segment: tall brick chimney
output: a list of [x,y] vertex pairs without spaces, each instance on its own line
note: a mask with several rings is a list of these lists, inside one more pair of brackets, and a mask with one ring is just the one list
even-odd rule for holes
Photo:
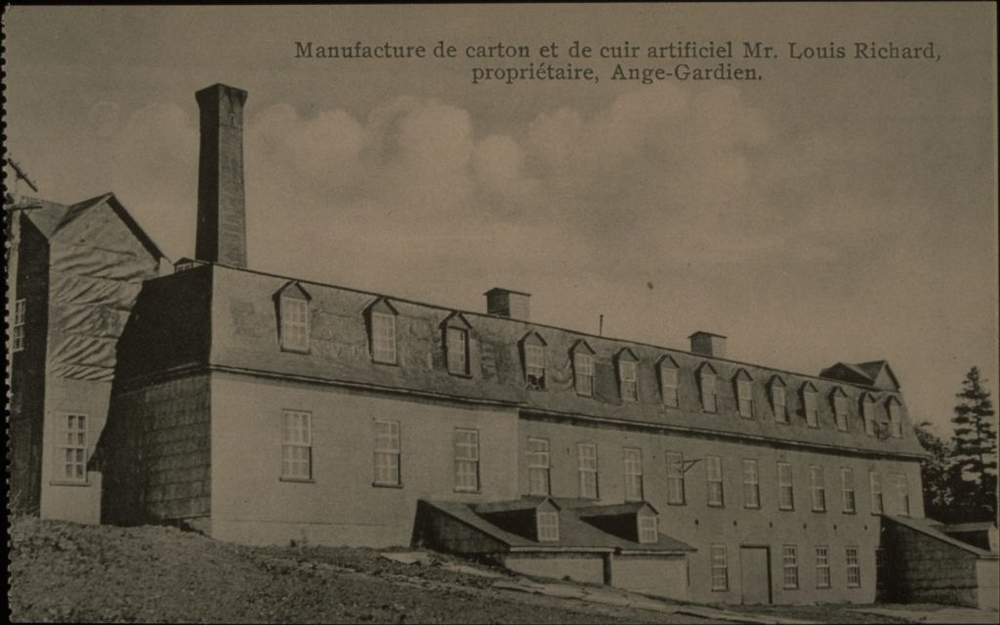
[[247,96],[246,91],[220,84],[216,84],[195,93],[200,111],[200,141],[198,195],[198,214],[195,258],[202,261],[222,263],[238,267],[246,267],[246,234],[243,159],[243,109]]
[[726,358],[726,341],[727,337],[703,331],[699,331],[689,336],[691,347],[690,351],[693,353],[713,357]]

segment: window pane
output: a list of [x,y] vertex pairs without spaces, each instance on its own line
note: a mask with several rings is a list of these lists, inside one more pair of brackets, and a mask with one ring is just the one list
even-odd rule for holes
[[668,504],[685,504],[684,474],[684,467],[683,454],[676,452],[667,452],[666,456],[667,470]]

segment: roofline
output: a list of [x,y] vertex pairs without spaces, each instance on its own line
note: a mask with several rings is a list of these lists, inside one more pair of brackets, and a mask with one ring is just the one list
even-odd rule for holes
[[728,338],[727,336],[711,332],[705,331],[697,331],[686,337],[689,339],[696,336],[702,335],[715,337],[720,338]]
[[911,517],[903,517],[895,515],[887,515],[883,514],[882,516],[889,521],[906,527],[936,540],[947,543],[974,555],[979,559],[988,560],[996,560],[1000,559],[1000,554],[995,553],[984,550],[949,536],[941,530],[928,531],[928,528],[921,526],[917,520]]
[[532,545],[520,545],[518,546],[510,546],[509,551],[513,553],[517,552],[521,553],[526,552],[560,552],[564,553],[571,552],[600,553],[614,553],[616,549],[612,547],[552,546],[544,547]]
[[[158,259],[164,259],[168,262],[172,262],[162,251],[131,214],[128,210],[114,194],[113,192],[108,192],[103,195],[93,199],[100,199],[107,202],[125,223],[126,225],[147,249]],[[84,202],[91,201],[86,199]]]
[[501,287],[495,287],[483,293],[483,295],[488,295],[494,292],[501,292],[515,294],[529,297],[532,295],[526,292],[509,289]]

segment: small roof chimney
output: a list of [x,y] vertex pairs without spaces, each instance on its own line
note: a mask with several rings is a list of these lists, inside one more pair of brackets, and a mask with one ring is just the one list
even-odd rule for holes
[[529,302],[530,294],[501,288],[494,288],[484,293],[487,299],[487,314],[516,319],[525,321],[529,320]]
[[200,111],[200,140],[198,194],[198,214],[195,258],[200,261],[219,262],[238,267],[246,267],[246,240],[243,153],[243,109],[247,96],[246,91],[221,84],[216,84],[195,93]]
[[711,357],[726,358],[726,343],[727,337],[725,336],[703,331],[698,331],[689,336],[691,346],[690,351],[693,353]]

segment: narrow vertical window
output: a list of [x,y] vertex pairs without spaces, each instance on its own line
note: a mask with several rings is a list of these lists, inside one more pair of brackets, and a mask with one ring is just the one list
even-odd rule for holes
[[829,549],[825,546],[815,548],[816,568],[816,588],[831,588],[831,579],[829,559]]
[[891,398],[888,404],[888,410],[890,425],[890,435],[895,438],[901,438],[903,434],[902,428],[901,407],[899,402],[895,398]]
[[728,571],[726,545],[712,544],[710,548],[712,589],[714,591],[723,591],[728,589]]
[[685,479],[683,454],[679,452],[666,452],[667,474],[667,503],[674,505],[683,505],[685,502]]
[[852,588],[856,587],[860,587],[861,583],[859,556],[858,547],[851,547],[846,547],[846,558],[847,586]]
[[395,421],[375,421],[375,426],[374,481],[376,485],[389,485],[394,486],[401,484],[400,473],[400,434],[399,423]]
[[23,297],[15,301],[14,311],[11,329],[11,341],[12,351],[17,352],[23,350],[24,346],[26,311],[26,301]]
[[662,395],[664,405],[671,407],[679,407],[678,369],[667,364],[663,363],[660,370]]
[[289,410],[283,410],[282,456],[282,478],[292,480],[311,480],[312,474],[311,413],[303,411]]
[[449,373],[460,375],[469,375],[468,340],[468,331],[462,328],[450,327],[447,330],[447,364]]
[[717,456],[705,456],[707,483],[707,505],[715,507],[720,507],[724,505],[723,471],[721,458]]
[[816,466],[810,466],[810,484],[812,507],[813,511],[821,512],[826,510],[825,491],[825,481],[822,467]]
[[760,495],[759,480],[758,461],[751,459],[745,459],[742,461],[743,469],[743,483],[744,505],[747,508],[760,508]]
[[307,300],[283,294],[280,299],[281,333],[281,346],[282,350],[305,352],[309,351],[309,306]]
[[548,439],[528,438],[528,463],[529,495],[548,495],[550,491],[550,451]]
[[703,410],[707,412],[716,412],[717,408],[716,403],[716,392],[715,388],[716,382],[716,376],[708,366],[702,368],[699,376],[700,382],[701,398]]
[[783,585],[785,589],[797,589],[799,586],[797,556],[797,550],[795,545],[784,545],[782,551],[783,573]]
[[528,388],[535,390],[543,390],[545,386],[546,369],[545,364],[545,351],[544,346],[536,335],[531,335],[525,341],[523,345],[525,374]]
[[634,448],[624,448],[623,451],[625,486],[625,501],[643,501],[643,480],[641,450]]
[[843,504],[843,512],[852,514],[856,512],[856,505],[855,486],[853,470],[849,468],[841,468],[841,475],[842,494]]
[[903,474],[896,474],[896,484],[898,508],[899,514],[903,516],[910,516],[910,504],[909,487],[907,475]]
[[60,480],[72,482],[87,482],[87,471],[86,467],[88,439],[88,416],[79,414],[66,414],[61,416],[62,434],[59,447]]
[[536,515],[537,531],[537,538],[539,542],[559,542],[559,517],[557,512],[551,511],[538,511]]
[[395,314],[373,311],[371,315],[372,329],[372,350],[373,358],[376,362],[393,364],[397,362]]
[[870,394],[866,394],[862,400],[862,416],[864,423],[865,431],[867,435],[872,437],[876,436],[875,409],[876,403],[874,398]]
[[456,429],[454,436],[455,490],[462,492],[478,492],[480,488],[480,479],[479,464],[480,460],[479,449],[479,434],[477,430],[461,429]]
[[838,431],[848,431],[847,398],[843,392],[838,389],[834,395],[833,402],[835,417],[835,421]]
[[879,473],[874,471],[869,473],[869,482],[872,514],[882,514],[884,509],[883,502],[883,497],[881,483],[881,477]]
[[582,443],[578,445],[578,471],[580,495],[580,499],[593,499],[595,500],[599,498],[598,482],[598,465],[597,446],[589,443]]
[[583,396],[592,396],[594,387],[594,374],[593,355],[580,351],[574,352],[574,366],[575,388],[577,393]]
[[817,394],[815,389],[808,385],[803,389],[803,407],[807,424],[810,427],[814,428],[818,427],[818,407]]
[[658,520],[656,516],[651,514],[638,515],[638,542],[645,544],[657,543],[659,539],[658,534]]
[[741,372],[738,376],[736,383],[738,410],[741,417],[746,418],[752,418],[754,415],[754,410],[752,392],[752,381],[746,377],[746,372]]
[[786,391],[784,384],[780,380],[776,379],[772,381],[771,392],[772,405],[774,412],[776,422],[783,423],[788,423],[788,417]]
[[794,510],[793,480],[791,464],[784,462],[778,462],[777,466],[778,476],[779,500],[779,509],[784,510]]
[[619,371],[621,386],[621,396],[624,401],[633,402],[638,401],[637,374],[637,363],[634,361],[621,359],[619,362]]

